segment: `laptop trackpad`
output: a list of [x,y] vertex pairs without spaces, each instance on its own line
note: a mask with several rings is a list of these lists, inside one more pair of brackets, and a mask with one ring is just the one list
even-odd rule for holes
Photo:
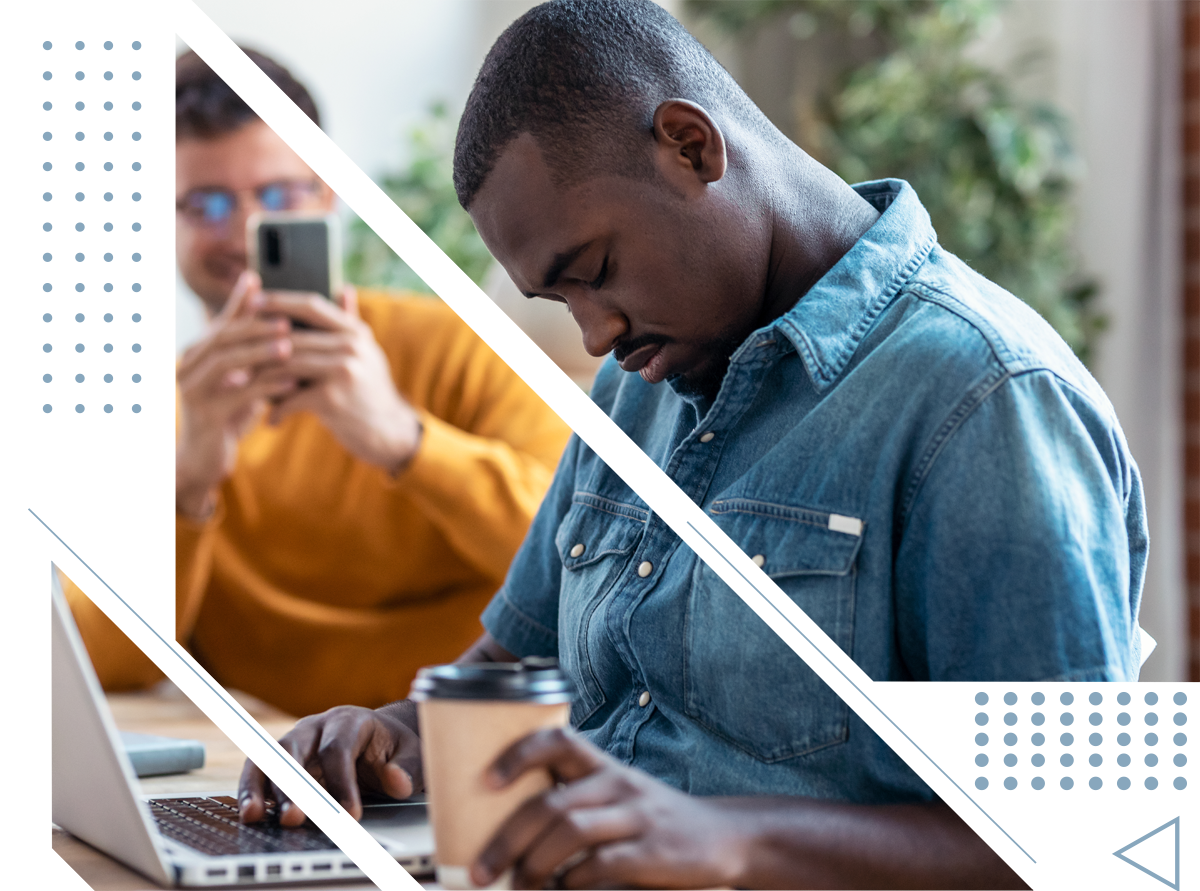
[[365,804],[362,822],[363,827],[391,853],[396,855],[421,856],[432,854],[434,849],[432,830],[428,817],[425,803],[421,801]]

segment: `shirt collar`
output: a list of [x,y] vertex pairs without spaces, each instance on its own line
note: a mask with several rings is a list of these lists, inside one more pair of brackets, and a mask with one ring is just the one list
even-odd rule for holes
[[819,392],[830,386],[841,373],[875,319],[925,259],[937,240],[931,222],[914,189],[904,180],[886,179],[853,185],[854,190],[881,212],[881,216],[840,260],[790,309],[766,330],[776,329],[795,346]]

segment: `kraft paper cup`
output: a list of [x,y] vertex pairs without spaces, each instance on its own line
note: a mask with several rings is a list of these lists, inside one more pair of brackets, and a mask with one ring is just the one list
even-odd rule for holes
[[[469,869],[504,820],[526,800],[550,787],[552,778],[545,771],[529,772],[504,789],[498,791],[484,786],[483,773],[509,745],[538,730],[568,725],[571,696],[571,685],[554,660],[528,659],[518,663],[490,663],[444,665],[421,669],[413,685],[411,697],[418,702],[422,755],[428,805],[435,839],[438,883],[447,889],[473,889]],[[510,888],[510,875],[501,876],[492,887]]]

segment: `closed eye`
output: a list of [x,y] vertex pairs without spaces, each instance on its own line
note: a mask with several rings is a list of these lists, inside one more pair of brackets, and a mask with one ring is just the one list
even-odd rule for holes
[[609,259],[607,255],[605,257],[598,275],[589,285],[592,289],[599,289],[605,282],[608,273]]

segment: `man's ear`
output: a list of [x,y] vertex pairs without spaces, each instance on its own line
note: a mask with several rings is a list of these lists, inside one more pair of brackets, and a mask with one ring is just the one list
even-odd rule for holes
[[666,164],[668,174],[690,174],[704,184],[717,182],[725,175],[727,164],[726,144],[721,130],[705,110],[696,103],[681,99],[670,99],[661,103],[655,111],[653,121],[654,136],[660,156],[660,162]]

